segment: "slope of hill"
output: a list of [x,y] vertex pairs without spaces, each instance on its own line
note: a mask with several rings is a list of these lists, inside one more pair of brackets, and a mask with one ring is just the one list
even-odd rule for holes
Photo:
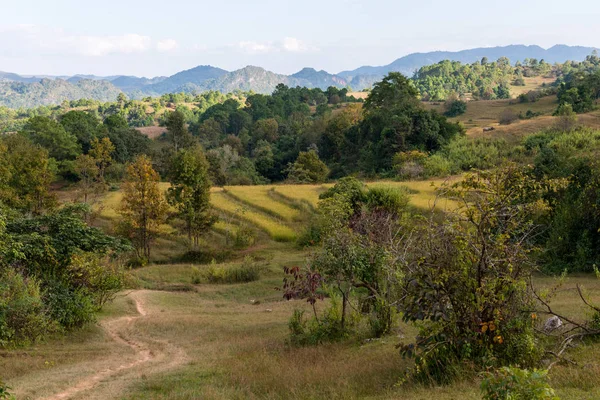
[[400,58],[385,66],[363,66],[353,70],[341,72],[337,75],[348,78],[364,75],[373,75],[382,76],[393,70],[411,76],[418,69],[424,66],[434,64],[444,60],[459,61],[463,63],[471,63],[486,57],[491,60],[495,60],[501,57],[507,57],[511,62],[522,61],[527,58],[543,59],[549,63],[571,61],[581,61],[596,49],[592,47],[557,45],[547,49],[534,45],[530,46],[522,45],[511,45],[507,46],[470,49],[456,52],[438,51],[423,53],[414,53]]
[[81,80],[74,84],[61,79],[43,79],[38,82],[31,83],[15,82],[0,82],[0,104],[11,108],[28,107],[33,107],[43,105],[59,104],[65,100],[75,100],[83,98],[88,98],[103,101],[114,101],[121,91],[109,82],[100,80],[96,81],[92,80]]
[[188,70],[182,71],[160,81],[160,82],[141,88],[144,92],[161,94],[174,92],[178,92],[180,87],[187,84],[191,84],[200,87],[207,81],[217,79],[228,73],[228,71],[208,65],[202,65]]
[[336,75],[333,75],[323,70],[317,71],[313,68],[303,68],[302,70],[290,76],[290,77],[304,80],[309,81],[312,87],[318,87],[324,89],[328,87],[333,86],[340,88],[346,87],[348,85],[348,81],[345,79]]
[[81,97],[91,97],[98,100],[113,99],[120,90],[135,98],[178,92],[194,93],[209,90],[217,90],[225,93],[237,90],[252,91],[259,93],[270,93],[280,83],[290,86],[302,86],[325,89],[331,85],[339,88],[349,86],[358,91],[369,88],[386,74],[395,70],[411,77],[420,67],[435,64],[444,60],[459,61],[463,63],[472,63],[486,57],[491,61],[506,56],[511,62],[522,61],[528,58],[543,60],[549,63],[572,61],[581,61],[596,49],[590,47],[557,45],[547,49],[537,46],[511,45],[502,47],[478,48],[455,52],[439,51],[424,53],[415,53],[400,58],[385,66],[364,66],[353,70],[332,74],[322,70],[318,71],[312,68],[305,68],[295,74],[287,76],[268,71],[260,67],[250,66],[231,72],[207,65],[203,65],[177,73],[169,77],[147,78],[121,75],[105,77],[90,75],[77,75],[70,77],[49,77],[45,78],[19,75],[14,73],[0,72],[0,104],[8,105],[12,107],[31,107],[42,104],[54,104],[66,99],[77,99]]

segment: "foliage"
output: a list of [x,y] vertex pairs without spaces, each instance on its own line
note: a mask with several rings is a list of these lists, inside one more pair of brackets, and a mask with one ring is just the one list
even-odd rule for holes
[[[31,341],[46,333],[49,327],[57,324],[64,328],[74,328],[93,320],[94,314],[123,285],[123,276],[116,264],[112,264],[104,257],[129,250],[122,242],[104,234],[99,229],[90,227],[84,221],[84,217],[89,211],[86,205],[70,205],[48,214],[37,217],[12,215],[6,225],[5,248],[0,249],[6,286],[2,288],[7,313],[0,318],[0,325],[5,325],[5,331],[21,332],[17,343]],[[23,330],[28,317],[35,330]],[[11,316],[10,312],[18,312],[21,317]]]
[[415,227],[410,240],[400,247],[410,246],[413,241],[419,244],[402,263],[405,276],[400,306],[405,321],[420,322],[420,331],[415,344],[401,345],[401,352],[407,356],[414,356],[416,364],[414,376],[422,381],[447,382],[460,372],[460,364],[469,360],[480,368],[517,363],[524,366],[536,364],[541,350],[535,341],[532,320],[527,310],[534,309],[526,283],[532,271],[527,254],[533,249],[536,229],[534,218],[548,210],[547,204],[540,199],[546,185],[531,178],[516,166],[508,166],[499,170],[468,175],[449,192],[464,204],[440,225],[433,220]]
[[424,100],[439,101],[445,100],[455,93],[462,95],[468,94],[480,99],[488,100],[502,98],[510,98],[508,83],[513,80],[517,73],[517,69],[512,67],[508,59],[503,57],[494,62],[488,63],[476,62],[469,64],[463,64],[457,61],[442,61],[436,64],[422,67],[416,72],[413,78],[416,86]]
[[502,367],[494,373],[489,372],[484,374],[484,379],[481,384],[481,388],[484,400],[508,400],[512,399],[543,400],[558,400],[553,389],[549,386],[547,376],[547,371],[535,369],[531,371],[514,367]]
[[565,132],[573,130],[577,126],[578,118],[571,105],[567,103],[562,103],[558,108],[555,114],[558,118],[558,120],[556,123],[556,129]]
[[446,111],[445,111],[444,115],[448,117],[456,117],[465,113],[467,109],[467,103],[464,101],[457,99],[453,99],[455,100],[448,101],[446,102],[445,107]]
[[53,329],[52,322],[46,312],[41,293],[39,282],[34,278],[27,278],[10,268],[0,272],[0,347],[4,347],[34,342]]
[[323,311],[319,317],[306,318],[304,311],[298,310],[294,310],[288,325],[290,332],[289,343],[294,346],[307,346],[316,345],[329,342],[334,342],[342,340],[348,337],[350,332],[348,326],[345,326],[340,323],[342,316],[341,305],[338,296],[332,296],[328,307]]
[[166,216],[168,206],[158,185],[159,177],[152,167],[150,160],[147,156],[141,155],[127,168],[127,177],[122,186],[123,194],[122,202],[119,211],[122,217],[120,224],[120,231],[133,241],[138,257],[150,258],[152,240],[156,237],[158,227],[163,221]]
[[8,177],[3,194],[6,198],[2,199],[7,205],[24,211],[28,211],[39,214],[55,205],[55,196],[49,192],[49,187],[54,178],[55,172],[55,164],[49,159],[47,150],[33,144],[27,139],[20,135],[11,135],[1,139],[7,151],[0,155],[0,164],[4,164]]
[[216,222],[216,216],[211,213],[210,202],[210,190],[211,184],[208,173],[209,165],[202,150],[199,146],[179,151],[175,156],[171,168],[171,186],[168,191],[167,196],[169,203],[177,208],[177,216],[185,221],[185,228],[192,247],[197,250],[199,243],[199,238]]
[[329,174],[329,169],[319,158],[318,154],[313,150],[306,152],[300,152],[297,159],[290,167],[288,175],[288,180],[297,183],[317,183],[324,182]]

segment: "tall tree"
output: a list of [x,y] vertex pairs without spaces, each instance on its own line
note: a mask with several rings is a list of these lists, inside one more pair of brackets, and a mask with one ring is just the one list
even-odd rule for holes
[[47,117],[36,116],[30,119],[24,127],[23,134],[31,140],[32,142],[41,146],[48,150],[50,156],[57,160],[74,159],[77,155],[81,153],[81,148],[77,141],[77,137],[73,134],[67,132],[61,124]]
[[145,155],[140,155],[127,169],[127,178],[123,185],[123,197],[119,212],[123,218],[121,225],[121,230],[128,234],[136,249],[138,256],[149,259],[151,252],[151,244],[157,233],[158,227],[165,219],[168,207],[159,186],[159,175],[152,167],[150,159]]
[[4,200],[10,205],[20,209],[29,211],[35,214],[39,214],[55,205],[55,197],[50,192],[50,185],[54,179],[55,166],[48,156],[48,151],[30,142],[25,136],[13,135],[3,139],[7,150],[5,156],[5,165],[8,169],[8,186],[10,190],[10,197]]
[[84,203],[88,204],[88,199],[91,194],[97,192],[100,186],[99,177],[99,169],[94,158],[89,155],[82,155],[77,156],[74,167],[75,172],[79,178],[78,187],[84,199]]
[[175,152],[176,152],[182,147],[190,144],[192,138],[190,134],[186,125],[185,116],[179,111],[168,113],[165,124],[167,128],[168,132],[168,136],[173,145]]
[[92,139],[91,144],[91,148],[89,154],[95,161],[98,167],[99,176],[101,180],[103,180],[106,169],[113,162],[112,154],[115,150],[115,146],[113,145],[111,141],[108,137],[105,137],[100,140],[97,138]]
[[168,191],[167,197],[170,204],[176,207],[178,216],[185,222],[185,228],[193,250],[198,248],[200,238],[215,221],[215,216],[211,214],[210,201],[210,193],[211,183],[209,177],[209,164],[200,145],[178,152],[173,161],[171,175],[171,186]]

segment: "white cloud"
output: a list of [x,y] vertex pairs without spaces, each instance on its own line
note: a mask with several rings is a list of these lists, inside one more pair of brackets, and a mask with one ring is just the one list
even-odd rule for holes
[[114,54],[123,54],[142,53],[155,49],[159,51],[168,51],[178,47],[178,43],[171,39],[161,40],[155,43],[151,37],[133,33],[129,33],[121,35],[78,35],[57,28],[28,24],[10,25],[0,26],[0,48],[14,52],[33,52],[39,54],[70,55],[98,57]]
[[259,43],[251,41],[241,41],[238,45],[241,50],[247,53],[252,54],[263,53],[267,53],[271,52],[275,50],[271,43]]
[[157,41],[156,48],[159,52],[166,52],[171,51],[176,49],[180,46],[179,45],[177,41],[173,39],[166,39],[164,40]]
[[305,43],[300,40],[296,38],[289,37],[285,37],[283,41],[283,47],[286,51],[293,52],[300,52],[307,51],[308,47]]
[[252,41],[245,41],[239,42],[237,46],[244,52],[250,54],[261,54],[279,52],[302,52],[317,51],[317,48],[308,45],[304,42],[296,38],[289,37],[285,37],[282,41],[261,43]]
[[152,42],[150,37],[136,34],[128,34],[119,36],[83,36],[67,35],[59,37],[57,43],[59,47],[69,51],[75,52],[81,55],[90,56],[103,56],[118,53],[122,54],[139,53],[149,50]]

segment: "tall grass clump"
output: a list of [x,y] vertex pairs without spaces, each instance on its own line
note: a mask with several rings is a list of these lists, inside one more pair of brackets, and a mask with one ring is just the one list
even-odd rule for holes
[[214,263],[210,265],[206,272],[206,279],[209,283],[222,284],[245,283],[259,280],[262,268],[251,256],[246,256],[241,265],[217,265]]

